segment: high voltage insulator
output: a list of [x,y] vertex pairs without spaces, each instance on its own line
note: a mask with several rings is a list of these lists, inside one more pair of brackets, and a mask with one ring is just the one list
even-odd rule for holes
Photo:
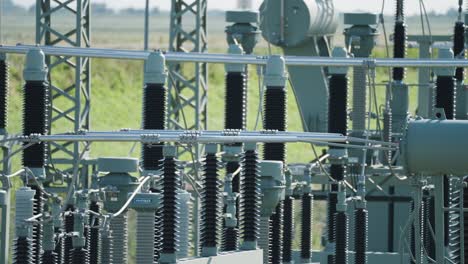
[[[238,161],[228,161],[226,164],[226,171],[224,191],[223,220],[222,226],[223,230],[222,239],[222,251],[234,251],[238,249],[239,237],[239,223],[238,221],[239,217],[240,203],[238,198],[236,199],[235,195],[239,193],[240,189],[240,178],[242,177],[237,176],[238,181],[236,184],[232,181],[234,177],[229,176],[234,174],[238,169],[240,165]],[[233,191],[236,187],[237,192]]]
[[42,263],[52,264],[56,264],[60,262],[58,262],[58,257],[57,253],[56,253],[52,251],[45,251],[42,255],[41,259]]
[[113,242],[112,231],[104,228],[100,230],[100,238],[99,245],[100,243],[99,252],[99,262],[97,263],[104,264],[112,264],[111,259],[112,261],[113,255]]
[[[348,68],[344,67],[330,67],[329,89],[330,91],[328,117],[328,132],[348,135],[348,128],[347,124],[348,116]],[[337,236],[343,228],[338,216],[343,212],[337,212],[339,184],[337,183],[344,180],[346,176],[346,165],[339,160],[346,156],[346,151],[338,147],[331,147],[329,151],[331,156],[330,159],[330,177],[334,180],[330,184],[330,192],[328,196],[328,242],[335,243],[336,247],[335,256],[329,256],[330,263],[342,263],[337,261],[340,253],[338,244],[348,242],[339,242]],[[360,120],[352,120],[363,125],[362,118],[365,111],[366,93],[366,89],[362,89],[366,87],[365,72],[362,68],[354,68],[355,84],[354,95],[358,95],[354,105],[354,112],[361,113],[356,115]],[[348,57],[348,52],[342,48],[338,47],[333,50],[333,57],[345,58]],[[359,125],[357,129],[362,129]],[[307,201],[308,197],[304,197]]]
[[404,12],[404,0],[396,0],[396,13],[395,20],[404,20],[405,17]]
[[436,107],[439,108],[444,109],[447,119],[453,119],[455,111],[455,87],[454,78],[451,76],[438,76],[436,83]]
[[[462,218],[463,216],[464,218],[464,235],[463,233],[464,239],[464,245],[463,243],[464,251],[464,255],[465,257],[464,262],[467,263],[468,261],[468,220],[467,222],[468,216],[468,212],[463,212]],[[463,206],[464,208],[468,208],[468,188],[465,187],[463,190]],[[465,185],[467,182],[466,178],[464,181]]]
[[[224,128],[228,130],[245,130],[246,126],[247,104],[247,86],[248,82],[247,73],[247,66],[242,64],[226,64],[226,76],[225,85],[226,89],[225,100],[225,121]],[[227,227],[224,218],[223,221],[223,235],[222,240],[223,244],[222,251],[233,251],[238,249],[238,242],[239,238],[238,225]],[[232,152],[225,156],[229,159],[226,165],[226,173],[231,174],[237,171],[240,166],[239,161]],[[236,173],[231,180],[232,192],[236,193],[240,193],[240,173]],[[229,45],[229,54],[244,54],[244,51],[240,44],[234,43]],[[226,148],[239,148],[243,145],[239,143],[235,143],[225,147]],[[236,213],[235,218],[238,219],[239,200],[236,200]]]
[[[24,102],[23,125],[23,135],[40,134],[47,134],[48,103],[49,85],[47,81],[47,68],[45,64],[45,57],[41,50],[37,49],[33,49],[28,52],[26,59],[26,65],[24,71],[24,78],[26,82],[24,86]],[[36,177],[43,177],[42,173],[37,171],[44,167],[46,158],[46,143],[41,142],[28,147],[23,152],[23,165],[31,169],[33,173],[37,173],[40,175],[33,175]]]
[[348,228],[348,224],[347,213],[345,212],[337,212],[335,215],[336,219],[335,240],[336,245],[335,250],[335,259],[334,263],[337,264],[347,264],[348,262],[347,254]]
[[8,103],[9,75],[9,67],[7,62],[6,62],[3,54],[0,54],[0,132],[1,132],[5,133],[5,131],[7,124]]
[[[405,18],[404,11],[404,0],[396,0],[396,11],[394,31],[394,58],[405,58],[406,56],[407,39],[406,30]],[[402,67],[394,67],[393,70],[393,80],[397,81],[401,81],[404,79],[405,69]]]
[[[455,57],[458,58],[458,57],[465,58],[465,53],[464,55],[465,47],[465,26],[464,22],[460,21],[459,21],[455,23],[454,34],[454,45],[453,49]],[[464,80],[464,68],[458,68],[457,67],[455,76],[456,80],[460,82]]]
[[363,264],[367,263],[367,254],[366,256],[367,251],[368,239],[367,235],[368,223],[368,212],[365,208],[360,208],[355,210],[355,260],[354,264]]
[[[334,238],[335,232],[335,227],[336,227],[335,223],[335,219],[337,199],[337,195],[336,191],[332,190],[333,191],[329,193],[328,197],[328,201],[327,222],[327,229],[328,241],[333,243],[334,241],[335,243],[335,236]],[[332,187],[336,186],[336,190],[338,187],[335,185],[337,184],[332,184]]]
[[301,259],[306,263],[310,262],[311,256],[311,242],[312,226],[313,204],[313,197],[311,193],[306,193],[302,195],[302,208],[301,231]]
[[283,259],[282,260],[283,253],[282,255],[283,249],[283,221],[284,205],[281,201],[276,208],[275,212],[271,217],[271,225],[272,231],[271,235],[270,250],[271,251],[270,258],[270,263],[274,264],[278,264],[282,263]]
[[[65,263],[64,256],[64,239],[62,238],[57,238],[56,240],[56,244],[54,252],[57,256],[57,263],[61,264]],[[54,232],[55,234],[59,234],[63,233],[63,231],[61,227],[54,227]],[[44,262],[42,263],[47,263],[45,262]]]
[[[246,122],[247,85],[246,66],[242,64],[227,64],[226,67],[227,74],[226,74],[225,117],[225,129],[238,129],[242,130],[245,129]],[[229,46],[229,54],[245,54],[241,46],[234,44]]]
[[[145,82],[143,104],[143,129],[166,129],[167,123],[168,91],[165,85],[167,77],[167,72],[165,66],[165,56],[160,52],[152,52],[146,61],[145,76]],[[163,143],[156,143],[150,145],[146,144],[143,146],[142,159],[142,167],[147,172],[151,171],[155,172],[160,169],[163,158]],[[161,226],[162,222],[160,209],[155,209],[154,214],[154,261],[158,262],[160,256],[162,239]],[[154,185],[150,192],[157,193],[161,193]]]
[[179,227],[178,231],[179,241],[179,245],[177,251],[177,257],[180,259],[189,257],[190,252],[191,226],[190,228],[191,218],[191,209],[192,201],[191,203],[192,196],[189,192],[185,190],[180,190],[177,196],[179,204]]
[[[287,127],[287,92],[286,87],[287,75],[285,71],[285,62],[283,58],[279,56],[271,56],[267,63],[265,81],[266,87],[264,103],[264,129],[271,130],[286,131]],[[276,212],[271,216],[272,226],[272,231],[270,244],[271,250],[270,258],[273,264],[282,262],[283,238],[283,204],[282,200],[277,206]],[[285,162],[286,158],[286,148],[284,143],[268,143],[264,145],[264,160],[272,160]]]
[[27,237],[17,237],[14,242],[14,248],[13,263],[18,264],[32,264],[34,263],[33,258],[33,240]]
[[154,215],[155,215],[154,228],[154,256],[153,260],[157,263],[159,260],[162,247],[162,211],[160,207],[159,209],[155,210]]
[[218,160],[216,156],[217,149],[217,145],[212,144],[206,146],[206,153],[204,164],[203,166],[204,176],[202,180],[203,188],[201,196],[201,205],[202,203],[201,218],[202,222],[200,240],[201,238],[202,256],[213,256],[217,255],[217,250],[219,237],[218,236],[221,217],[220,216],[220,185],[218,167]]
[[51,218],[46,218],[46,220],[43,224],[43,252],[41,255],[41,262],[45,264],[58,264],[58,254],[54,252],[55,248],[54,229],[54,223]]
[[104,189],[105,200],[104,205],[104,209],[108,212],[113,214],[110,220],[110,225],[109,227],[113,237],[112,246],[112,257],[111,261],[113,264],[128,263],[128,209],[124,206],[128,200],[128,193],[133,193],[139,184],[138,179],[130,174],[138,171],[138,159],[128,158],[99,158],[97,162],[99,171],[108,173],[100,178],[99,187]]
[[[394,43],[394,58],[405,58],[406,56],[406,42],[407,38],[406,33],[406,26],[404,22],[405,21],[397,21],[396,23],[395,21]],[[393,80],[398,81],[402,81],[404,78],[405,73],[405,69],[402,67],[395,67],[393,70]]]
[[292,261],[292,245],[293,241],[294,221],[294,198],[291,196],[286,196],[284,201],[284,205],[283,226],[284,224],[283,233],[283,253],[282,258],[283,262],[288,263]]
[[167,146],[163,148],[164,161],[163,159],[162,170],[163,174],[162,179],[162,192],[163,196],[162,201],[162,248],[159,261],[161,263],[168,264],[176,262],[176,254],[179,242],[177,232],[179,224],[178,216],[179,212],[179,204],[177,200],[177,194],[181,188],[181,178],[177,166],[175,157],[176,155],[176,148],[171,146]]
[[[32,236],[33,244],[33,259],[35,263],[41,263],[42,241],[43,232],[41,224],[35,224],[37,225],[33,225],[32,231],[33,230]],[[44,196],[42,191],[41,188],[36,185],[28,185],[31,189],[35,190],[34,203],[34,215],[44,214]]]
[[[73,232],[74,220],[72,213],[75,209],[74,205],[69,204],[71,205],[67,205],[67,207],[65,211],[64,222],[64,230],[66,234]],[[69,261],[71,257],[71,251],[73,247],[72,242],[72,238],[71,236],[68,236],[64,237],[62,242],[64,246],[64,254],[63,252],[65,262]]]
[[[62,199],[57,196],[52,196],[51,199],[50,210],[52,219],[53,227],[53,247],[51,244],[51,247],[57,257],[57,262],[55,263],[61,264],[65,263],[64,256],[64,246],[62,234],[63,234],[63,226],[62,205]],[[47,263],[46,261],[42,263]]]
[[88,254],[87,250],[83,248],[73,248],[71,253],[72,253],[71,261],[68,263],[73,264],[82,264],[89,263]]
[[73,236],[72,241],[73,248],[71,251],[71,257],[70,262],[73,264],[89,264],[89,252],[86,246],[86,240],[89,234],[87,232],[89,221],[88,214],[84,212],[89,208],[88,201],[88,197],[87,193],[76,193],[76,205],[77,209],[73,213],[74,220],[73,225],[73,231],[76,235]]
[[[143,129],[157,129],[161,130],[166,129],[168,92],[165,86],[167,75],[165,64],[165,58],[162,52],[157,51],[150,54],[146,63],[145,73],[144,77],[145,85],[143,94]],[[163,152],[162,148],[164,144],[160,143],[153,144],[146,144],[143,146],[142,161],[142,166],[145,171],[156,171],[160,169],[160,162],[163,158]]]
[[[383,138],[385,142],[392,142],[392,115],[391,108],[387,106],[383,114]],[[393,152],[391,151],[386,151],[388,152],[384,152],[384,165],[392,165],[392,158]]]
[[330,76],[329,91],[330,89],[329,106],[329,122],[328,120],[329,127],[328,131],[331,133],[339,133],[344,135],[347,134],[348,102],[348,78],[346,74],[333,74]]
[[[89,234],[89,238],[87,243],[88,247],[89,255],[89,259],[90,263],[98,263],[99,256],[98,251],[99,253],[99,248],[100,232],[98,228],[96,227],[98,227],[100,223],[100,219],[97,217],[90,217],[89,222],[90,229]],[[96,213],[100,213],[100,206],[97,201],[91,201],[89,208],[91,211]]]
[[[48,101],[49,87],[47,80],[47,68],[45,64],[45,57],[41,50],[37,49],[31,49],[28,53],[26,59],[26,63],[23,75],[25,80],[24,91],[23,135],[28,136],[34,134],[47,134]],[[23,150],[23,166],[27,167],[32,173],[32,175],[28,173],[26,177],[40,178],[44,177],[44,169],[46,158],[46,145],[43,141],[29,147]],[[42,224],[33,225],[33,231],[32,235],[33,243],[33,261],[36,263],[41,263],[42,240]],[[43,213],[43,194],[41,188],[35,184],[29,184],[30,187],[36,190],[34,201],[34,214],[38,215]]]
[[112,263],[120,264],[124,264],[128,262],[128,213],[124,213],[119,216],[112,219],[110,223],[110,229],[112,232],[113,239],[112,244]]
[[135,263],[138,264],[154,263],[154,247],[155,219],[154,214],[160,205],[161,194],[157,193],[142,192],[137,194],[128,206],[136,211],[136,258]]
[[431,230],[435,225],[435,211],[434,197],[427,191],[425,191],[423,199],[424,207],[424,221],[423,232],[424,236],[423,243],[428,256],[433,259],[435,259],[435,242]]
[[[455,117],[456,99],[456,95],[454,73],[454,69],[448,68],[442,69],[436,69],[435,73],[437,76],[436,84],[435,107],[439,108],[444,110],[447,119],[454,119]],[[453,58],[453,54],[452,50],[448,49],[439,49],[439,58],[444,59]]]
[[241,236],[243,240],[243,247],[247,250],[251,250],[256,248],[257,241],[259,237],[260,221],[260,199],[261,195],[260,190],[260,178],[258,154],[256,150],[256,144],[246,144],[244,154],[242,160],[242,176],[241,184],[242,188],[240,204],[240,211],[243,227]]
[[34,196],[36,191],[28,187],[22,187],[16,191],[16,213],[15,217],[16,235],[17,238],[14,241],[14,247],[13,264],[31,264],[35,263],[33,257],[33,246],[32,233],[31,226],[27,223],[25,221],[33,216],[34,208]]

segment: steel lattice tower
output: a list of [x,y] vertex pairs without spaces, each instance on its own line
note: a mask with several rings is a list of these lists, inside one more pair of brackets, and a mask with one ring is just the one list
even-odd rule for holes
[[[51,110],[48,122],[52,133],[72,131],[89,130],[90,126],[90,118],[91,64],[89,58],[83,58],[63,56],[47,56],[46,62],[49,69],[49,77],[51,81]],[[36,43],[51,46],[61,46],[90,47],[91,37],[90,26],[90,0],[36,0]],[[67,143],[50,143],[49,148],[51,160],[49,162],[62,165],[65,170],[69,170],[78,158],[82,149],[79,143],[65,142]],[[70,78],[66,78],[67,82],[59,86],[52,80],[56,79],[57,69],[60,69],[60,74],[74,76]],[[65,14],[71,23],[57,25],[52,23],[52,17]]]
[[[168,129],[199,130],[207,129],[207,97],[208,87],[207,64],[203,63],[183,64],[178,63],[174,64],[169,64],[169,76],[168,85],[170,93],[168,108]],[[170,23],[170,29],[169,50],[180,52],[207,52],[207,0],[172,0]],[[193,219],[195,228],[191,229],[194,243],[194,253],[198,256],[198,244],[199,238],[198,234],[199,218],[199,198],[195,191],[193,194]],[[195,144],[192,157],[195,160],[199,160],[201,149]]]
[[[170,73],[169,88],[171,92],[171,96],[169,106],[169,129],[176,129],[201,130],[207,127],[207,63],[194,63],[193,67],[188,64],[170,64],[169,69]],[[173,0],[170,21],[170,43],[169,50],[180,52],[207,52],[207,32],[206,28],[207,0]],[[184,121],[183,113],[187,116]],[[193,113],[195,118],[191,118]]]

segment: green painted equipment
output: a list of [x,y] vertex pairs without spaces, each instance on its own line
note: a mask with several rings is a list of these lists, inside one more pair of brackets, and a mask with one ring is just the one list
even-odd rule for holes
[[[130,175],[130,173],[138,171],[138,159],[122,158],[100,158],[98,161],[98,170],[102,172],[108,172],[105,176],[101,177],[99,182],[99,186],[106,189],[104,203],[104,209],[111,213],[116,213],[121,209],[128,199],[128,194],[130,193],[137,187],[138,183],[137,178]],[[112,233],[113,238],[112,245],[112,263],[122,263],[124,264],[128,262],[128,220],[127,211],[125,211],[117,216],[110,219],[110,230]]]

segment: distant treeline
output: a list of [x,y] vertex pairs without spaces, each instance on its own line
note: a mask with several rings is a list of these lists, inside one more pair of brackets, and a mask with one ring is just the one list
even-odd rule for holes
[[[144,14],[144,8],[130,8],[122,9],[117,11],[114,9],[110,8],[104,3],[92,3],[91,6],[93,14],[106,14],[111,15],[115,14],[138,15]],[[35,13],[35,5],[31,6],[27,9],[17,5],[11,0],[0,0],[4,2],[3,7],[5,14],[9,14],[14,13],[14,14],[23,13]],[[456,8],[451,8],[445,13],[436,13],[435,11],[431,11],[427,14],[432,17],[442,17],[447,16],[452,18],[458,15],[458,12]],[[158,8],[160,7],[155,7],[150,10],[151,14],[167,13],[167,11],[163,11]],[[223,11],[215,10],[211,10],[208,12],[212,15],[222,15],[225,13]]]
[[[110,14],[108,15],[117,14],[122,14],[135,15],[144,14],[144,8],[130,8],[122,9],[117,11],[113,9],[108,7],[105,3],[91,3],[91,9],[93,14]],[[0,0],[0,1],[4,1],[3,6],[3,13],[8,14],[15,13],[13,14],[24,13],[35,13],[35,5],[33,5],[28,8],[24,8],[21,6],[17,5],[11,0]],[[154,7],[149,11],[153,14],[157,14],[162,13],[158,7]]]

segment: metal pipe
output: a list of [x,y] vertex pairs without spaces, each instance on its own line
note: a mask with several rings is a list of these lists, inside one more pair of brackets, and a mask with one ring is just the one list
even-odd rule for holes
[[145,51],[148,50],[149,38],[149,19],[150,13],[149,8],[150,8],[149,4],[149,0],[146,0],[145,7],[145,12],[144,29],[144,49]]
[[30,137],[19,137],[14,139],[18,141],[63,141],[69,138],[75,141],[146,141],[141,137],[146,137],[148,142],[151,136],[154,140],[165,141],[181,141],[181,137],[185,137],[192,136],[195,141],[199,142],[213,140],[212,143],[217,141],[224,142],[230,142],[234,140],[241,143],[243,139],[247,142],[300,142],[305,141],[344,142],[345,141],[380,145],[384,146],[397,147],[399,144],[377,141],[360,139],[352,137],[346,137],[342,135],[333,133],[297,132],[281,132],[243,131],[232,134],[221,131],[188,131],[166,130],[134,130],[136,131],[105,132],[90,132],[74,134],[38,135],[34,135]]
[[[334,66],[344,66],[355,67],[359,66],[370,67],[406,67],[429,68],[460,67],[468,67],[468,60],[464,59],[385,59],[363,58],[332,58],[316,57],[284,56],[285,62],[287,66],[313,66],[317,67]],[[0,46],[0,53],[26,54],[31,48],[36,47],[41,49],[47,55],[60,56],[99,58],[134,60],[146,60],[150,53],[149,51],[105,49],[68,47],[59,47],[23,45],[15,46]],[[194,53],[172,52],[165,52],[167,62],[195,62],[206,63],[266,65],[268,57],[264,56],[246,55],[222,54]]]

